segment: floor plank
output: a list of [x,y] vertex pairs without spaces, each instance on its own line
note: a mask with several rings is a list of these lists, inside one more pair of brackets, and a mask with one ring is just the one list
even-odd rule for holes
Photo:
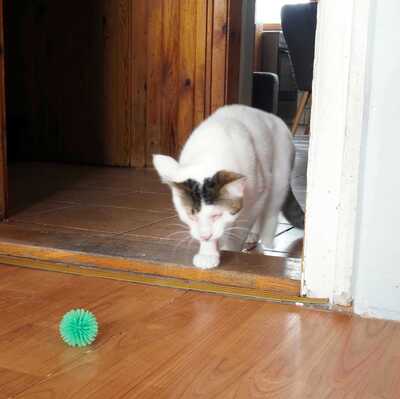
[[8,399],[23,391],[27,389],[31,386],[40,381],[40,378],[30,375],[21,373],[11,370],[4,368],[0,368],[0,399]]
[[[343,314],[304,309],[300,307],[242,300],[227,297],[131,284],[85,277],[0,266],[0,292],[1,314],[8,310],[8,321],[16,328],[0,330],[0,398],[118,399],[123,398],[190,398],[357,399],[397,399],[400,395],[400,323],[362,319]],[[69,348],[59,338],[57,329],[59,320],[65,311],[78,306],[86,306],[96,314],[100,327],[100,333],[95,343],[89,348]],[[12,292],[17,296],[16,307],[11,304]]]

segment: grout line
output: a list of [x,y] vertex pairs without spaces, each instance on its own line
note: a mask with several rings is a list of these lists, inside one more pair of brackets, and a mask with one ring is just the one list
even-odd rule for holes
[[[74,208],[78,207],[74,204],[70,203],[68,206],[64,206],[52,209],[48,209],[46,210],[29,213],[28,215],[25,215],[25,217],[29,217],[36,216],[45,215],[49,213],[55,212],[66,209]],[[17,213],[15,216],[12,216],[8,219],[13,219],[17,220],[20,218]],[[23,212],[25,211],[21,211],[21,213]],[[23,215],[22,218],[24,217]]]
[[111,235],[119,233],[114,232],[99,230],[89,229],[87,228],[71,226],[59,225],[48,223],[42,223],[34,221],[27,219],[23,219],[21,218],[17,220],[10,220],[11,223],[19,225],[18,224],[18,223],[31,224],[37,226],[49,227],[54,228],[59,228],[67,230],[76,230],[80,231],[96,233]]
[[172,215],[154,222],[150,223],[147,225],[128,230],[117,234],[128,234],[133,232],[139,229],[144,228],[150,227],[158,223],[172,219],[176,217],[176,215]]

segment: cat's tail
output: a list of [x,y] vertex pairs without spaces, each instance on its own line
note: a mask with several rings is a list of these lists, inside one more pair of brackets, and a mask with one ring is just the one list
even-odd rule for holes
[[305,217],[304,212],[301,207],[294,195],[292,190],[290,186],[289,187],[288,193],[282,208],[282,212],[284,216],[289,222],[291,224],[295,227],[302,229],[304,229],[304,223]]

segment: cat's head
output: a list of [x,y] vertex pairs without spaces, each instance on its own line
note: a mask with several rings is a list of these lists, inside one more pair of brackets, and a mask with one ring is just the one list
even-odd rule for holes
[[193,177],[188,177],[186,173],[182,173],[182,169],[178,163],[171,157],[160,155],[154,155],[153,159],[153,163],[163,182],[169,185],[172,191],[174,205],[181,220],[190,227],[191,236],[200,241],[218,240],[224,233],[226,229],[232,225],[239,215],[243,205],[243,198],[246,181],[245,177],[237,173],[224,170],[219,171],[211,176],[201,179]]

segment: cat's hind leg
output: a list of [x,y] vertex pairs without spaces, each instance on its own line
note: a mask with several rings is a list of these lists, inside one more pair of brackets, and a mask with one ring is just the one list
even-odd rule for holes
[[266,201],[265,206],[261,215],[261,222],[260,239],[262,245],[268,248],[274,248],[274,238],[276,233],[278,222],[279,215],[287,194],[289,185],[288,178],[286,177],[279,180],[274,184],[273,189],[270,194]]
[[263,226],[263,219],[261,216],[268,194],[267,190],[266,192],[262,193],[255,203],[242,214],[231,228],[228,228],[221,242],[221,249],[239,252],[257,243],[259,240]]
[[259,215],[258,215],[252,227],[251,228],[245,241],[245,248],[248,249],[252,248],[256,246],[260,239],[261,232],[262,226],[262,221]]

